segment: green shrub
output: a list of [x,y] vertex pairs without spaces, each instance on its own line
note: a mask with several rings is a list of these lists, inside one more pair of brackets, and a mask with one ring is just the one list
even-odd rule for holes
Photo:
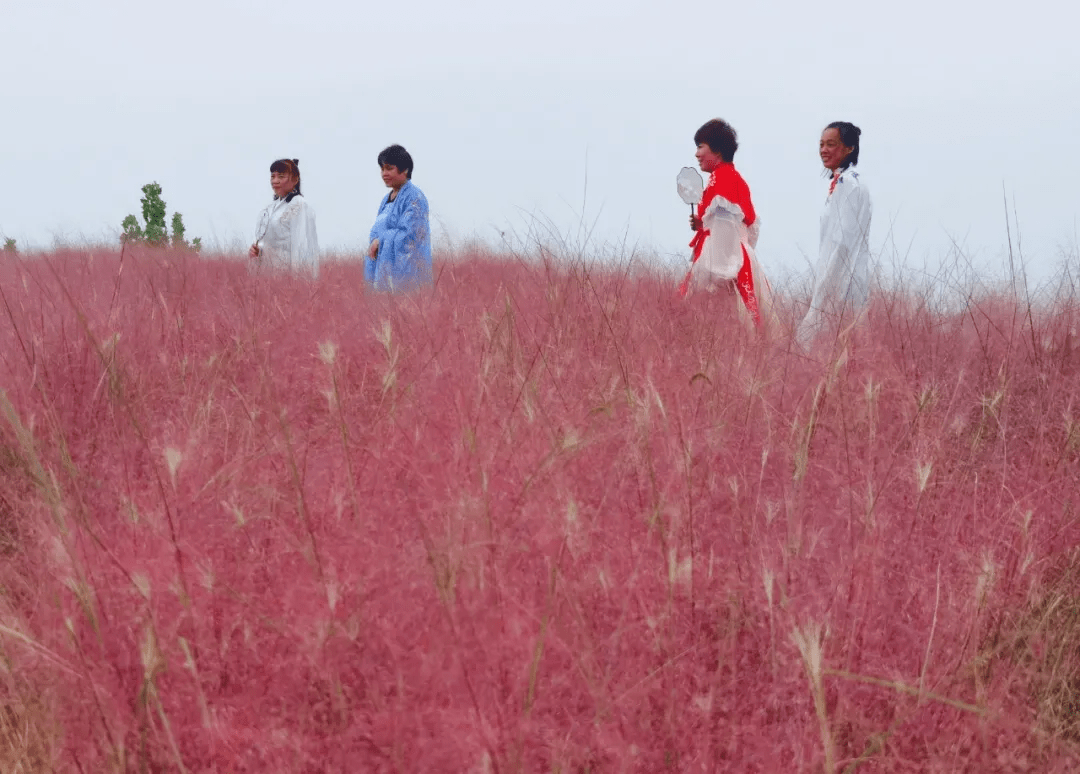
[[172,240],[173,246],[186,246],[184,238],[185,230],[181,213],[175,212],[172,219]]
[[162,190],[160,184],[153,182],[142,186],[143,196],[141,200],[141,208],[144,224],[141,224],[135,215],[128,215],[121,223],[122,234],[121,239],[126,242],[144,242],[152,245],[163,246],[171,243],[173,247],[191,247],[197,251],[201,250],[201,238],[195,238],[189,246],[185,238],[185,231],[181,213],[177,212],[173,214],[171,241],[166,224],[166,204],[161,196]]
[[121,227],[123,232],[122,237],[123,241],[143,241],[143,231],[135,215],[128,215],[122,222]]

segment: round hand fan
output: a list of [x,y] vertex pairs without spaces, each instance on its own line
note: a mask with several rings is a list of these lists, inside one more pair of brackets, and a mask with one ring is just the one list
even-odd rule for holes
[[677,174],[677,189],[680,197],[683,201],[691,206],[691,213],[693,213],[695,206],[700,202],[704,189],[704,184],[700,175],[693,167],[685,167]]

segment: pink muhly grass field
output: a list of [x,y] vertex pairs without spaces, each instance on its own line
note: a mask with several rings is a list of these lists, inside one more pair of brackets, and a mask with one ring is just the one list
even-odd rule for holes
[[[677,301],[672,278],[638,268],[467,257],[437,264],[435,290],[398,297],[365,293],[360,264],[330,264],[318,281],[252,274],[239,262],[174,252],[58,252],[0,263],[0,411],[0,651],[3,657],[0,769],[4,771],[163,772],[1070,772],[1080,765],[1080,315],[1071,298],[1031,310],[1004,296],[974,297],[962,310],[932,311],[913,294],[881,293],[852,343],[798,354],[785,324],[757,340],[732,316],[730,299],[701,295]],[[779,318],[791,319],[795,306],[782,298]]]

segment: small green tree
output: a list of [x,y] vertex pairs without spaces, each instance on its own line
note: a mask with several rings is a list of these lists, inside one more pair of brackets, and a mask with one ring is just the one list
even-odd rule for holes
[[143,231],[135,215],[128,215],[122,222],[121,227],[123,232],[122,237],[123,241],[143,241]]
[[4,243],[3,249],[5,253],[15,254],[17,251],[16,240],[13,238],[5,238]]
[[[171,241],[166,226],[166,203],[161,197],[162,189],[158,183],[154,182],[142,186],[141,209],[145,225],[141,224],[135,215],[128,215],[121,223],[122,234],[121,239],[126,242],[145,242],[153,245],[162,246],[170,243],[175,247],[188,247],[185,237],[185,232],[181,212],[174,213],[172,220],[172,232]],[[197,251],[201,250],[201,238],[195,238],[190,246]]]
[[155,182],[142,186],[143,197],[141,201],[143,218],[145,222],[144,234],[147,242],[156,245],[164,245],[167,241],[168,233],[166,227],[166,203],[161,197],[161,186]]
[[172,245],[176,247],[188,246],[184,238],[185,230],[183,223],[181,212],[175,212],[172,218]]

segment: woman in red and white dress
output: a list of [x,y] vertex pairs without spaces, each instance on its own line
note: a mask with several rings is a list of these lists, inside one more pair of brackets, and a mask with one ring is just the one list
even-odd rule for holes
[[748,185],[732,163],[738,145],[736,132],[725,120],[714,119],[707,122],[695,133],[696,155],[700,169],[710,175],[695,215],[690,216],[690,226],[696,233],[690,245],[693,249],[692,267],[680,291],[685,295],[691,287],[712,290],[725,289],[737,292],[755,326],[761,326],[762,307],[767,300],[768,286],[757,267],[754,249],[757,241],[759,226]]

